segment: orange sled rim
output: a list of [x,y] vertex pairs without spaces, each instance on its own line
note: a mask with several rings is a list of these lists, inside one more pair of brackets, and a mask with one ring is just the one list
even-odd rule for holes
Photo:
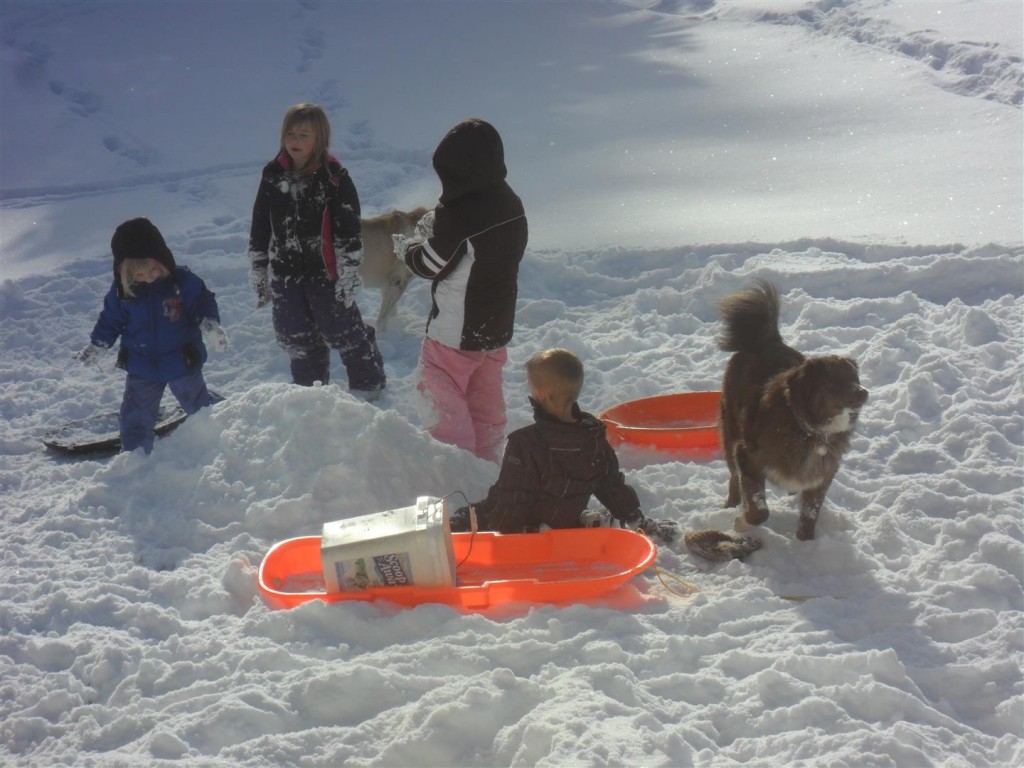
[[602,412],[599,417],[605,422],[608,439],[613,446],[629,445],[669,453],[687,460],[707,461],[721,457],[721,443],[719,433],[719,410],[721,395],[720,391],[702,391],[655,396],[620,403]]
[[463,611],[483,610],[509,603],[568,603],[606,596],[652,565],[657,554],[654,544],[641,534],[619,528],[594,528],[586,529],[551,530],[536,534],[460,533],[451,534],[457,567],[455,585],[434,587],[406,586],[372,587],[363,591],[327,593],[324,589],[319,535],[287,539],[272,546],[259,567],[258,582],[262,597],[272,609],[291,608],[314,599],[327,602],[384,600],[406,608],[426,603],[441,603]]

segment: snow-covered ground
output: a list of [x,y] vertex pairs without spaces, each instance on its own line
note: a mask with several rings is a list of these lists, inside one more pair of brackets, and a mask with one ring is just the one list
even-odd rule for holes
[[[1024,764],[1024,535],[1024,171],[1022,167],[1022,5],[1015,0],[905,2],[650,0],[596,3],[4,2],[0,3],[0,365],[2,552],[0,563],[0,762],[12,765],[664,765],[1007,766]],[[631,600],[465,616],[443,606],[321,605],[271,612],[256,595],[255,568],[274,541],[318,533],[324,521],[409,505],[420,495],[483,495],[497,469],[421,431],[411,396],[429,289],[415,284],[380,343],[391,385],[379,408],[354,401],[337,385],[299,390],[246,283],[245,248],[259,169],[274,153],[283,110],[300,99],[321,102],[332,116],[335,152],[351,171],[367,214],[434,203],[439,192],[429,157],[445,130],[471,114],[489,119],[504,134],[510,182],[523,198],[532,227],[506,381],[511,429],[529,422],[522,362],[545,346],[573,348],[588,367],[582,405],[594,412],[635,397],[718,388],[727,356],[716,348],[718,299],[762,276],[781,286],[783,336],[804,353],[854,355],[871,396],[812,543],[794,540],[794,500],[776,493],[760,550],[743,563],[707,564],[676,544],[659,548],[657,567],[700,588],[697,597],[678,597],[649,571],[630,583]],[[232,347],[207,365],[207,380],[228,399],[159,442],[153,455],[71,460],[46,452],[37,439],[44,430],[120,403],[122,373],[82,369],[70,356],[86,343],[110,277],[109,237],[118,223],[137,214],[154,219],[174,252],[215,290]],[[648,513],[693,529],[730,527],[724,462],[682,463],[623,448],[619,456]],[[366,290],[359,303],[372,319],[379,296]]]

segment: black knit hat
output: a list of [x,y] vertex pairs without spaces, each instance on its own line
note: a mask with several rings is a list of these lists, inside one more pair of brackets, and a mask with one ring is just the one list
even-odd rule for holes
[[176,268],[174,258],[158,228],[148,218],[138,217],[126,221],[117,227],[111,241],[111,249],[113,256],[113,268],[115,280],[118,279],[120,265],[127,259],[142,259],[151,258],[156,260],[171,272]]

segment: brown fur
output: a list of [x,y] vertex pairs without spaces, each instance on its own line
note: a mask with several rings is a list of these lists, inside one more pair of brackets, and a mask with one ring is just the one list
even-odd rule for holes
[[371,218],[362,219],[363,257],[360,273],[365,287],[381,289],[381,303],[375,326],[378,331],[385,331],[388,320],[397,315],[397,305],[412,276],[406,265],[395,256],[392,235],[399,234],[411,236],[418,221],[428,210],[424,208],[417,208],[411,211],[392,210]]
[[817,520],[826,494],[846,450],[860,410],[869,394],[860,384],[855,360],[833,355],[809,359],[783,342],[778,330],[779,304],[778,288],[763,279],[756,285],[725,297],[718,305],[725,329],[719,347],[734,354],[727,365],[722,386],[720,437],[730,473],[727,506],[742,509],[734,527],[739,531],[763,523],[769,515],[765,491],[766,480],[790,492],[801,493],[797,539],[813,539]]

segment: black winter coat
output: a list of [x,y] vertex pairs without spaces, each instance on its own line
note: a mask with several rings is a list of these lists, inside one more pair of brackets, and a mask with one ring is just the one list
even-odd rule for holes
[[333,282],[337,277],[338,268],[347,265],[358,265],[362,262],[361,213],[357,191],[348,173],[333,156],[309,175],[292,173],[290,158],[283,152],[264,168],[254,204],[249,246],[252,266],[261,267],[271,263],[274,276],[301,282]]
[[613,449],[606,440],[604,422],[574,406],[575,423],[567,423],[549,415],[534,402],[534,424],[515,431],[509,435],[498,480],[490,489],[485,500],[475,504],[480,529],[511,533],[535,530],[541,523],[555,529],[580,527],[580,514],[586,509],[592,494],[617,519],[627,524],[635,522],[641,513],[637,494],[625,481]]
[[453,128],[438,145],[432,161],[442,185],[440,204],[436,207],[433,233],[426,242],[411,245],[405,255],[406,264],[415,275],[432,280],[432,306],[426,329],[427,336],[453,348],[471,351],[492,350],[507,345],[512,338],[517,294],[518,268],[527,247],[528,228],[522,202],[505,181],[507,174],[500,135],[491,125],[481,120],[468,120]]

